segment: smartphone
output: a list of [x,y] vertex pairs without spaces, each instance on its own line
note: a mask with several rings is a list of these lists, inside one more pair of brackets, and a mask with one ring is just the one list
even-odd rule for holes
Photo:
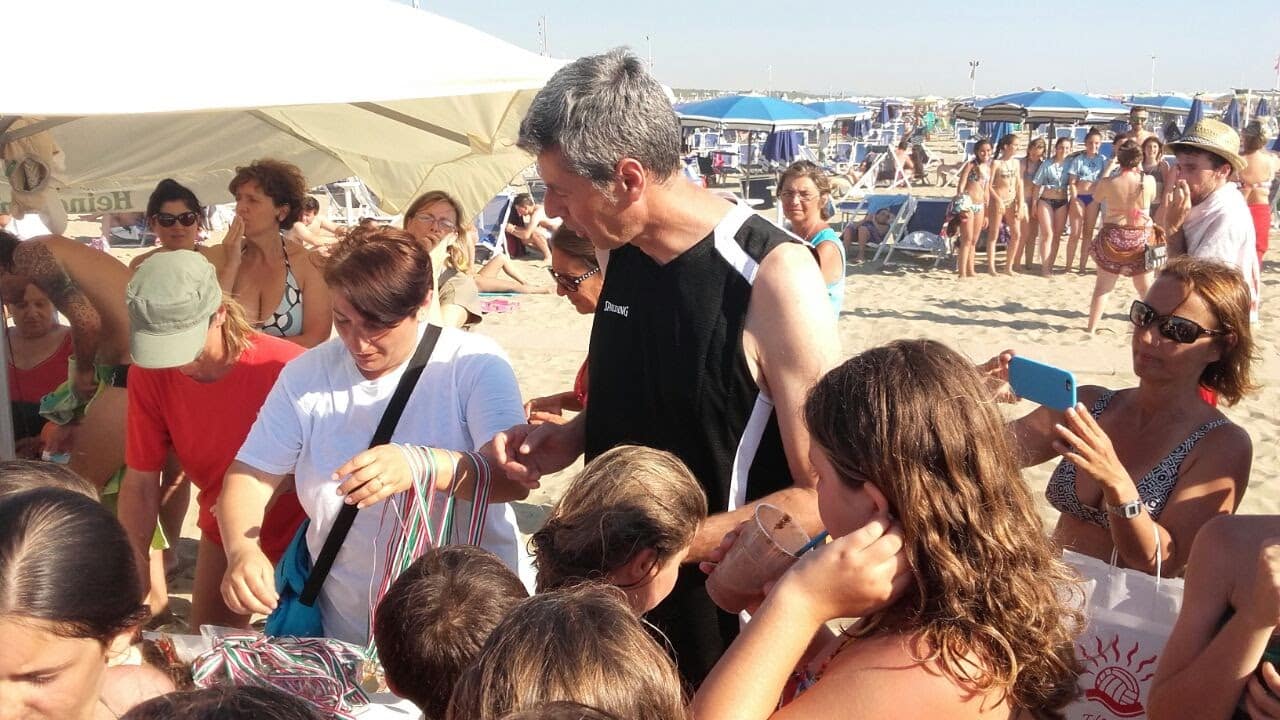
[[1077,387],[1073,374],[1069,371],[1019,356],[1013,356],[1009,366],[1009,381],[1014,393],[1020,397],[1057,410],[1065,410],[1075,406],[1077,399]]

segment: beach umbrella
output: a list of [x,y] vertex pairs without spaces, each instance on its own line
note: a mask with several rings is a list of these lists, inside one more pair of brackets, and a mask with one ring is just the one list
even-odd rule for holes
[[1132,107],[1139,107],[1162,113],[1178,115],[1185,115],[1190,111],[1192,104],[1191,98],[1180,95],[1157,95],[1153,96],[1131,96],[1126,104]]
[[[312,185],[358,176],[380,199],[383,211],[396,212],[427,189],[447,190],[474,212],[533,162],[531,156],[515,146],[520,123],[536,92],[561,64],[444,17],[385,0],[365,0],[355,8],[346,0],[221,0],[101,2],[97,0],[47,0],[14,6],[5,18],[13,27],[44,28],[58,36],[57,59],[25,66],[22,81],[6,89],[0,113],[0,142],[14,137],[6,120],[39,118],[35,129],[48,128],[65,155],[63,203],[72,214],[142,209],[157,181],[169,176],[192,188],[205,203],[229,202],[227,187],[236,167],[267,156],[298,164]],[[332,38],[339,27],[344,38],[363,40],[311,54],[291,38]],[[135,51],[103,53],[103,37],[149,39]],[[200,48],[182,42],[181,34],[194,28],[210,43]],[[70,77],[66,68],[82,69]]]
[[1255,111],[1255,117],[1261,118],[1265,118],[1271,115],[1271,109],[1266,98],[1260,99]]
[[1203,119],[1204,113],[1203,103],[1198,95],[1193,100],[1187,115],[1185,123],[1183,128],[1184,132],[1193,124]]
[[765,158],[771,161],[782,164],[789,164],[795,161],[803,145],[801,131],[787,130],[780,130],[769,134],[762,148],[762,152]]
[[877,120],[882,125],[891,121],[891,116],[888,99],[883,99],[881,103]]
[[805,107],[813,110],[823,117],[828,119],[837,120],[841,119],[854,120],[870,118],[874,111],[862,105],[847,101],[824,101],[805,103]]
[[1033,90],[978,100],[968,107],[961,108],[956,111],[956,117],[986,121],[1027,122],[1082,122],[1091,123],[1106,122],[1129,112],[1125,106],[1111,99],[1057,90]]
[[682,125],[688,127],[709,126],[730,129],[774,131],[780,129],[796,129],[809,128],[819,124],[824,119],[819,113],[800,104],[760,95],[726,95],[708,100],[684,104],[676,107],[676,112]]
[[1237,98],[1233,97],[1227,107],[1222,116],[1222,122],[1237,130],[1241,130],[1241,117],[1240,106]]

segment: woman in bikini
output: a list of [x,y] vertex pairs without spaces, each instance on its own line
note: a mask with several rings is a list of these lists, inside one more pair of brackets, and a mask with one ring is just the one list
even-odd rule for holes
[[263,158],[237,170],[228,188],[236,200],[235,217],[221,246],[224,271],[219,276],[225,292],[229,291],[243,307],[247,316],[265,333],[286,339],[309,348],[329,339],[332,326],[332,307],[329,292],[310,252],[297,243],[287,241],[284,234],[300,217],[306,195],[306,185],[301,171],[293,164]]
[[1033,180],[1037,195],[1036,212],[1038,217],[1039,235],[1038,241],[1041,258],[1041,276],[1050,276],[1057,256],[1060,242],[1068,217],[1068,177],[1066,171],[1067,158],[1074,140],[1069,137],[1062,137],[1055,140],[1053,156],[1042,162]]
[[[1201,398],[1200,386],[1212,389],[1230,406],[1254,389],[1249,373],[1254,349],[1249,319],[1250,291],[1239,271],[1218,261],[1183,255],[1167,262],[1144,298],[1130,307],[1132,360],[1138,386],[1117,391],[1097,386],[1079,387],[1079,404],[1064,413],[1044,406],[1008,425],[1025,468],[1062,456],[1045,490],[1049,503],[1061,512],[1052,537],[1062,547],[1106,561],[1115,557],[1120,566],[1155,573],[1158,555],[1163,575],[1179,576],[1187,560],[1193,538],[1210,518],[1235,511],[1248,484],[1253,453],[1250,435]],[[995,376],[1007,379],[1007,366],[1014,353],[1007,351],[984,366]]]
[[1260,268],[1268,245],[1271,217],[1269,194],[1272,184],[1280,170],[1280,159],[1266,149],[1266,135],[1261,123],[1255,121],[1250,123],[1242,135],[1242,148],[1241,157],[1245,162],[1245,167],[1237,173],[1237,178],[1251,213],[1256,235],[1256,249]]
[[1024,249],[1023,268],[1030,271],[1034,266],[1038,233],[1037,190],[1033,180],[1047,153],[1047,142],[1044,137],[1036,137],[1029,143],[1025,157],[1019,160],[1020,164],[1026,211],[1021,227],[1021,236]]
[[1163,207],[1167,188],[1172,188],[1176,181],[1174,168],[1164,160],[1164,145],[1155,135],[1150,135],[1142,141],[1143,160],[1142,167],[1143,174],[1151,178],[1155,185],[1155,197],[1149,209],[1149,215],[1157,226],[1163,226]]
[[1153,227],[1148,211],[1156,194],[1155,181],[1141,170],[1142,151],[1136,142],[1130,139],[1118,146],[1115,154],[1119,171],[1117,175],[1099,180],[1095,190],[1095,199],[1106,206],[1102,227],[1089,251],[1099,266],[1089,311],[1087,333],[1094,334],[1106,302],[1119,276],[1131,277],[1138,295],[1145,295],[1151,283],[1151,271],[1146,268],[1146,248],[1152,237]]
[[1071,157],[1067,165],[1070,227],[1065,265],[1068,271],[1072,269],[1075,260],[1077,247],[1081,249],[1079,270],[1082,274],[1087,268],[1088,251],[1100,207],[1094,203],[1093,189],[1101,176],[1107,161],[1107,157],[1099,153],[1102,139],[1101,132],[1095,128],[1087,132],[1084,151]]
[[960,278],[975,276],[976,243],[985,221],[985,209],[988,199],[991,174],[991,158],[992,146],[990,140],[982,139],[975,144],[974,156],[962,166],[959,176],[958,191],[954,201],[954,209],[959,217],[959,245],[957,257],[957,273]]
[[995,255],[1001,221],[1009,228],[1010,239],[1006,252],[1005,274],[1012,275],[1015,260],[1020,252],[1022,221],[1026,213],[1024,201],[1025,192],[1022,184],[1021,163],[1015,156],[1018,150],[1019,138],[1015,133],[1008,133],[1000,139],[997,149],[997,158],[992,161],[992,176],[989,200],[987,231],[988,240],[986,252],[989,273],[996,274]]

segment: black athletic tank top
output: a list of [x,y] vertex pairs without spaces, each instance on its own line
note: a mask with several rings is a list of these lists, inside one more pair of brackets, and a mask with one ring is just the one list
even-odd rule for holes
[[[586,412],[586,455],[588,460],[618,444],[636,444],[669,451],[683,460],[707,491],[710,513],[723,512],[792,485],[773,406],[750,375],[742,344],[752,284],[761,261],[778,245],[797,240],[743,206],[735,204],[711,234],[663,266],[630,244],[611,252],[593,324],[589,356],[590,397]],[[673,594],[647,617],[668,636],[685,679],[697,685],[737,633],[737,618],[718,611],[706,595],[701,571],[685,565]]]

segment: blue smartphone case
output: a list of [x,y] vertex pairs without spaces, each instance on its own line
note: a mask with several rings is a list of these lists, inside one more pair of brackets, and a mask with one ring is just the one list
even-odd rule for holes
[[1072,372],[1019,356],[1013,356],[1009,366],[1009,381],[1014,393],[1020,397],[1057,410],[1065,410],[1074,406],[1077,401],[1076,382]]

